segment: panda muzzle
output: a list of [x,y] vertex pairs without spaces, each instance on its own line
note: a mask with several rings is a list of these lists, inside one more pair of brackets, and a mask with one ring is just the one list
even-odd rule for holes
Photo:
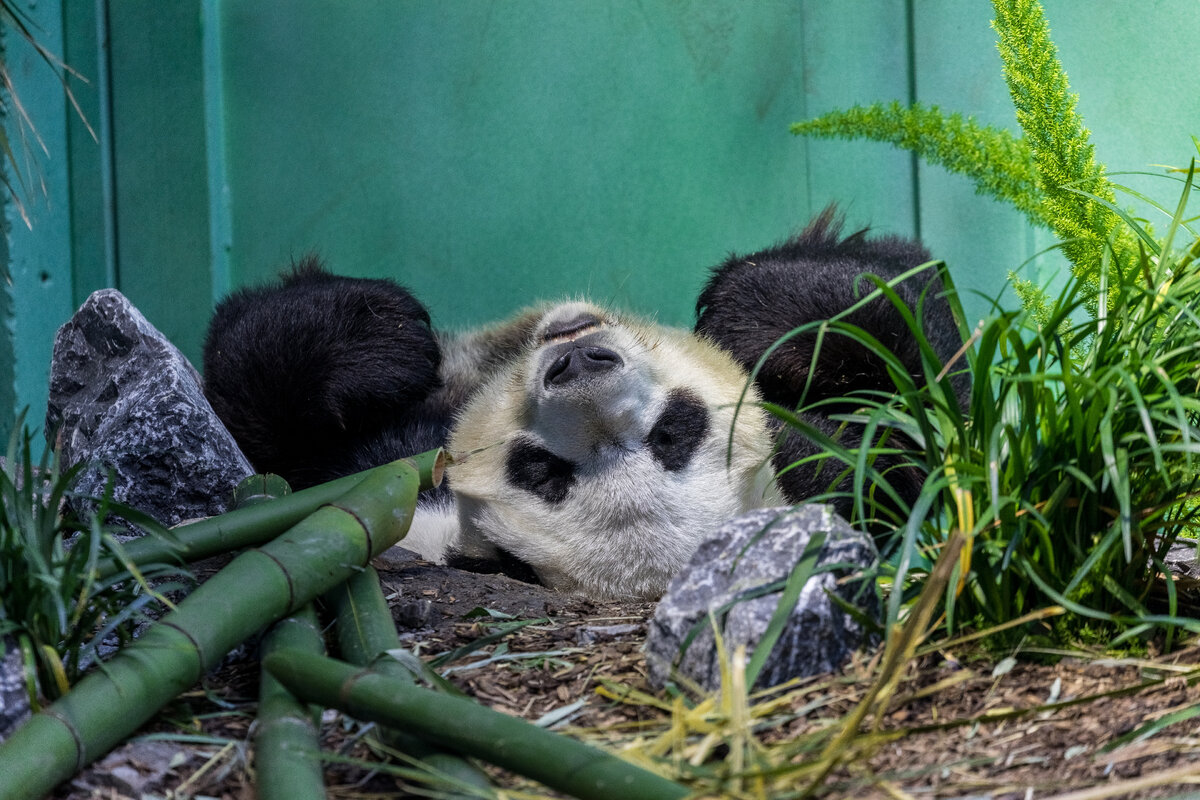
[[555,345],[547,355],[549,366],[545,372],[543,382],[546,389],[551,390],[579,383],[585,383],[593,379],[612,372],[623,366],[624,362],[620,354],[607,347],[586,341],[591,337],[585,337]]

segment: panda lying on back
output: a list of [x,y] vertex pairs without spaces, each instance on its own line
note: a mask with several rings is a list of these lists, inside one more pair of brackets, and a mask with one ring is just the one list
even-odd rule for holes
[[[453,337],[431,331],[428,313],[406,290],[387,280],[333,277],[314,259],[305,259],[278,285],[239,291],[220,303],[208,332],[204,360],[207,396],[257,470],[279,473],[297,489],[444,444],[453,459],[446,486],[424,497],[404,545],[431,560],[494,571],[597,597],[657,597],[705,536],[726,519],[761,505],[800,501],[827,492],[838,469],[793,468],[775,479],[774,472],[816,451],[804,436],[784,434],[752,403],[733,416],[749,371],[775,340],[799,324],[830,317],[855,303],[874,284],[856,279],[866,272],[889,278],[930,259],[919,243],[892,237],[867,238],[865,230],[840,239],[840,223],[829,208],[802,233],[778,246],[744,257],[733,256],[714,270],[697,303],[698,320],[694,331],[665,327],[579,301],[540,306],[492,328]],[[862,390],[892,391],[882,363],[842,337],[829,336],[809,380],[814,338],[794,338],[768,360],[748,398],[787,406]],[[897,288],[912,309],[925,291],[923,316],[929,339],[944,360],[962,343],[932,271],[923,271]],[[916,344],[893,306],[879,299],[847,318],[885,343],[919,376]],[[912,500],[922,477],[915,467],[890,469],[891,484]],[[842,422],[809,412],[806,419],[835,436]],[[856,431],[846,428],[840,438],[849,444]],[[834,503],[847,513],[848,498]]]

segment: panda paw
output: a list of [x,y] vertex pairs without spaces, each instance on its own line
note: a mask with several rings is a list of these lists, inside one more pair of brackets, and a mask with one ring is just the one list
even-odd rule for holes
[[[696,331],[729,351],[749,372],[775,343],[796,327],[836,316],[859,301],[876,287],[865,275],[875,275],[887,280],[930,260],[927,250],[917,241],[891,236],[868,237],[866,229],[842,238],[842,222],[832,206],[816,217],[803,232],[776,246],[745,256],[733,255],[714,270],[698,300]],[[887,390],[893,386],[882,360],[852,340],[827,335],[815,359],[816,334],[792,336],[772,353],[761,368],[756,380],[765,399],[787,407],[864,390]],[[899,296],[912,310],[921,302],[926,335],[945,359],[962,340],[934,273],[923,271],[895,286]],[[893,351],[915,376],[921,374],[919,349],[899,310],[882,296],[843,318],[864,330]]]
[[407,290],[388,280],[343,278],[326,272],[315,257],[306,257],[279,284],[236,292],[218,305],[206,338],[204,362],[206,396],[255,466],[306,484],[305,471],[337,451],[346,440],[361,437],[414,413],[439,383],[440,351],[426,310]]

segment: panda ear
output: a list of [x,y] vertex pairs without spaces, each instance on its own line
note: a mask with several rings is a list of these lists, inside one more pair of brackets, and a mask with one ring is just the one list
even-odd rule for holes
[[[773,344],[795,328],[839,314],[874,289],[874,284],[862,277],[871,273],[887,280],[931,259],[920,243],[897,237],[868,237],[865,229],[842,238],[842,221],[832,205],[815,218],[803,232],[775,246],[746,256],[733,255],[714,269],[697,302],[696,331],[726,350],[750,372]],[[758,385],[765,399],[787,407],[861,390],[889,390],[894,386],[882,360],[854,341],[834,333],[826,335],[815,358],[816,332],[791,337],[771,354],[758,373]],[[916,376],[923,372],[917,342],[898,309],[882,296],[843,318],[888,346]],[[903,302],[914,309],[928,287],[922,314],[929,337],[945,359],[962,343],[934,272],[922,272],[895,287]]]

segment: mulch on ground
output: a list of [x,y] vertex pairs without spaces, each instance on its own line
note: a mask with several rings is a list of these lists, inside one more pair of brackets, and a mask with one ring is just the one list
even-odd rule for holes
[[[1109,659],[1100,654],[1025,654],[1042,660],[997,661],[966,652],[932,652],[911,665],[880,725],[875,747],[860,760],[834,770],[817,797],[1047,798],[1093,789],[1123,791],[1098,797],[1184,797],[1192,786],[1200,797],[1200,652],[1194,645],[1155,659]],[[649,692],[642,646],[652,603],[594,603],[496,576],[483,576],[401,559],[377,565],[403,641],[425,659],[460,649],[461,653],[444,672],[450,681],[483,704],[617,748],[643,748],[671,725],[670,700],[658,693],[655,705],[631,701]],[[131,742],[85,770],[53,795],[59,799],[154,797],[254,798],[251,736],[258,672],[252,656],[232,659],[160,715]],[[826,733],[834,721],[851,711],[870,686],[870,665],[852,662],[840,675],[817,676],[751,699],[762,715],[755,719],[754,736],[764,752]],[[366,726],[326,711],[323,727],[327,785],[330,798],[397,797],[405,779],[383,768]],[[519,621],[529,623],[480,647],[473,643]],[[1124,783],[1140,779],[1159,784],[1145,787]],[[525,782],[524,790],[543,791]]]

